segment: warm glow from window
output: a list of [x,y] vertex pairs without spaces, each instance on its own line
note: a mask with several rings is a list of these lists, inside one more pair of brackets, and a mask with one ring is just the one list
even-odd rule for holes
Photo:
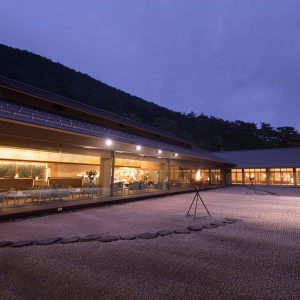
[[198,170],[196,174],[196,181],[199,181],[201,178],[200,170]]
[[[61,153],[57,152],[52,152],[36,150],[32,150],[16,148],[4,147],[0,147],[0,155],[1,159],[6,159],[24,161],[33,161],[31,162],[38,161],[57,162],[64,163],[62,162],[71,163],[78,163],[95,164],[99,164],[99,157],[95,156],[82,155],[78,154]],[[18,162],[21,164],[24,162]]]

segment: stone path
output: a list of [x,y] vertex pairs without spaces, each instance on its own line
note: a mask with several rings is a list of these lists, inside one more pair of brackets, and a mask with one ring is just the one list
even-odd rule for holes
[[120,236],[112,236],[92,235],[88,235],[83,237],[75,236],[67,238],[56,237],[35,241],[30,240],[20,241],[12,242],[14,241],[0,241],[0,248],[9,247],[17,248],[29,246],[46,246],[56,244],[68,244],[80,242],[100,241],[105,243],[110,242],[121,240],[133,240],[138,238],[141,239],[153,239],[159,237],[163,237],[174,233],[177,234],[189,234],[192,232],[196,232],[201,231],[207,229],[212,229],[216,228],[220,226],[225,226],[229,224],[232,224],[238,221],[237,219],[226,218],[219,221],[212,221],[206,224],[199,226],[189,226],[186,228],[176,229],[172,231],[166,230],[161,230],[157,232],[145,232],[137,235],[131,234],[124,235]]

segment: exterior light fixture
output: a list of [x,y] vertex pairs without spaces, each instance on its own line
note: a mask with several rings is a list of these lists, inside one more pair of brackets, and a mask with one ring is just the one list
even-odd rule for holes
[[156,152],[159,154],[163,153],[162,152],[162,150],[157,150]]
[[178,155],[178,153],[174,153],[173,156],[177,157]]
[[138,145],[134,148],[138,151],[141,150],[141,146],[139,145]]
[[112,144],[112,140],[106,140],[105,143],[108,147],[109,146]]

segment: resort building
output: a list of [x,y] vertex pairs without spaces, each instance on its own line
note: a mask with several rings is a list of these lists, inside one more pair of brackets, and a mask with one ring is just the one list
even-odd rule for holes
[[250,184],[250,178],[252,178],[255,185],[271,185],[294,186],[300,186],[300,147],[294,147],[292,148],[279,148],[252,150],[230,151],[225,151],[214,153],[219,157],[234,163],[236,167],[226,170],[226,184],[237,184],[241,185],[246,184]]
[[195,176],[196,170],[200,169],[202,178],[214,185],[221,185],[225,183],[224,170],[234,166],[228,161],[209,152],[195,147],[190,143],[171,134],[64,97],[0,76],[0,208],[7,208],[25,204],[31,205],[37,203],[56,203],[52,200],[73,201],[86,198],[92,201],[105,197],[126,196],[140,193],[160,193],[191,188],[190,179]]
[[59,207],[64,203],[72,203],[84,200],[90,203],[98,203],[112,199],[122,199],[140,195],[159,195],[178,192],[192,191],[191,178],[195,178],[196,171],[200,170],[202,180],[208,185],[246,185],[251,183],[250,177],[256,185],[275,185],[300,186],[300,148],[267,149],[261,150],[227,151],[212,153],[195,147],[190,143],[174,135],[79,102],[0,76],[0,215],[6,210],[25,206],[29,212],[34,210],[37,204],[49,204]]

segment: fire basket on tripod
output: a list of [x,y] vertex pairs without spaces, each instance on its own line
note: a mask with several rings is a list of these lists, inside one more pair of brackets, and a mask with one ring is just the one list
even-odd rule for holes
[[196,193],[187,213],[188,216],[189,214],[189,213],[195,201],[194,218],[195,220],[197,210],[198,202],[199,198],[200,199],[209,216],[211,216],[204,202],[201,197],[199,192],[204,182],[204,178],[201,178],[200,171],[199,169],[196,174],[196,178],[191,178],[190,181],[192,184],[194,188]]
[[254,185],[255,178],[256,177],[253,176],[249,177],[249,178],[251,185],[252,188],[255,194],[256,194],[256,191]]

